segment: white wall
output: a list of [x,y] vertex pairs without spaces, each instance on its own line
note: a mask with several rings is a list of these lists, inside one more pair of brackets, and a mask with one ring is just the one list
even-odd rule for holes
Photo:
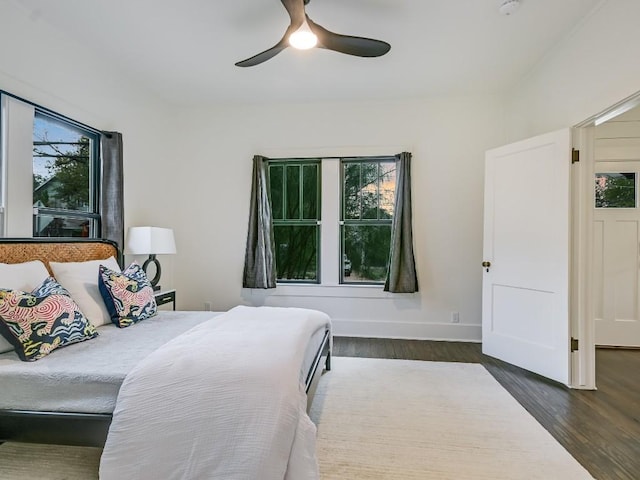
[[51,28],[13,2],[2,2],[0,17],[0,89],[45,107],[100,130],[116,130],[123,133],[125,157],[125,220],[128,225],[151,224],[164,226],[164,208],[172,203],[168,197],[174,185],[171,173],[174,167],[173,144],[164,140],[173,132],[169,109],[148,93],[145,88],[130,81],[124,73],[101,61],[99,54],[66,37],[64,33]]
[[[0,20],[0,88],[99,129],[121,131],[124,136],[125,160],[125,219],[128,226],[146,224],[175,228],[178,255],[162,258],[164,288],[176,286],[179,309],[202,309],[207,301],[216,309],[225,309],[240,303],[286,304],[319,308],[334,316],[338,333],[379,336],[480,340],[483,152],[503,141],[501,100],[492,97],[427,99],[413,102],[229,107],[174,111],[119,71],[100,61],[98,54],[48,27],[14,2],[4,2]],[[306,151],[308,155],[398,153],[404,149],[413,152],[414,214],[415,251],[421,292],[414,295],[387,296],[356,288],[357,296],[292,296],[254,295],[241,289],[252,157],[256,153],[271,155]],[[460,312],[460,324],[451,324],[451,311]]]
[[602,2],[577,28],[570,32],[564,42],[556,46],[536,68],[512,90],[508,109],[507,136],[508,140],[516,140],[558,129],[573,126],[599,113],[640,90],[640,30],[637,23],[640,18],[640,2],[636,0],[610,0]]
[[[482,206],[484,151],[502,138],[501,111],[495,98],[449,98],[397,103],[321,104],[277,106],[249,106],[183,111],[178,115],[180,135],[180,168],[174,172],[181,188],[171,224],[176,229],[178,248],[176,274],[181,308],[201,309],[205,301],[211,302],[214,309],[225,309],[240,303],[301,306],[322,309],[334,318],[337,333],[375,336],[466,339],[479,340],[481,319]],[[311,295],[281,296],[241,290],[241,285],[253,154],[263,154],[268,156],[323,155],[397,153],[403,150],[412,151],[415,252],[421,293],[413,295],[379,296],[369,290],[352,288],[353,294],[323,292],[322,298]],[[460,311],[460,325],[451,324],[451,311]]]

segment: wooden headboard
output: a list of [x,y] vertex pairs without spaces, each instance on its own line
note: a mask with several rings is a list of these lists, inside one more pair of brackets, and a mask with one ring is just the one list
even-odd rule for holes
[[93,260],[101,260],[114,256],[122,266],[122,255],[116,243],[106,239],[85,239],[35,238],[0,238],[0,263],[20,263],[35,260],[41,260],[51,272],[48,261],[61,262],[79,262]]

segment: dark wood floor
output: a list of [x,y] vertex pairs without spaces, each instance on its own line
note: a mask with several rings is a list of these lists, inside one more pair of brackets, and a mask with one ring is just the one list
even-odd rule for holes
[[597,391],[584,391],[572,390],[532,373],[482,354],[481,345],[472,343],[335,337],[333,355],[346,356],[476,363],[482,364],[515,399],[523,406],[598,480],[640,480],[640,350],[597,349]]

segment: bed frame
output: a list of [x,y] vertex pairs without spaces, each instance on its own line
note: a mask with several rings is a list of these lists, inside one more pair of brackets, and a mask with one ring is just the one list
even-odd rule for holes
[[[0,443],[7,441],[102,447],[105,443],[112,416],[108,414],[91,414],[68,412],[29,411],[21,410],[0,410]],[[123,258],[117,245],[109,240],[89,239],[17,238],[0,238],[0,263],[18,263],[34,260],[42,260],[49,270],[49,262],[85,261],[103,259],[114,256],[122,266]],[[324,369],[329,372],[331,365],[330,332],[326,331],[321,345],[316,354],[306,378],[307,410],[310,408],[317,385]]]

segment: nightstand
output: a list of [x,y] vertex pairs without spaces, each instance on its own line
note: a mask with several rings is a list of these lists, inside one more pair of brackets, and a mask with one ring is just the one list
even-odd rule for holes
[[160,306],[169,303],[173,303],[173,310],[177,309],[176,308],[176,291],[175,289],[169,290],[161,292],[155,293],[155,299],[158,306]]

